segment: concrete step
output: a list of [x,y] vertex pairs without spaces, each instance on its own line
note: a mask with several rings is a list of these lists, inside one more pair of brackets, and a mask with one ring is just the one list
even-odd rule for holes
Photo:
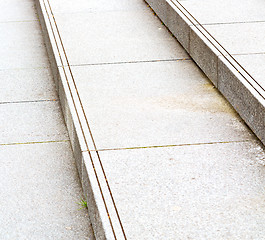
[[[36,0],[40,17],[53,70],[83,189],[88,201],[90,219],[92,223],[96,239],[257,239],[264,237],[264,205],[262,200],[264,196],[264,153],[262,145],[216,88],[195,64],[185,50],[185,43],[180,41],[184,48],[172,36],[143,1],[118,0],[98,1]],[[163,4],[156,5],[154,1],[149,4],[156,10],[163,9]],[[183,40],[187,36],[183,30]]]
[[265,57],[264,50],[264,41],[265,19],[264,15],[265,3],[257,0],[249,1],[231,1],[227,0],[223,1],[197,1],[191,0],[187,1],[167,0],[146,0],[162,21],[183,46],[192,58],[239,114],[261,141],[265,143],[264,115],[265,113],[265,88],[263,78],[265,71],[263,65]]

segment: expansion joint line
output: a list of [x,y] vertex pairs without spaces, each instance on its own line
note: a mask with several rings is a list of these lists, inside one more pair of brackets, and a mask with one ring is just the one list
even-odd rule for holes
[[[265,98],[263,94],[252,84],[254,83],[250,81],[242,74],[243,73],[237,69],[239,68],[233,64],[228,58],[227,56],[228,56],[245,72],[247,76],[251,78],[259,87],[261,89],[265,92],[265,90],[247,70],[229,53],[205,28],[178,0],[167,0],[170,1],[175,7],[179,8],[178,9],[192,24],[212,45],[230,64],[245,80],[265,101]],[[227,54],[225,54],[216,46],[218,46]],[[204,30],[202,32],[201,28],[202,29]]]
[[[96,146],[86,115],[84,109],[75,81],[68,59],[59,31],[49,0],[45,0],[48,2],[49,7],[55,26],[57,33],[59,37],[60,43],[64,53],[65,58],[67,62],[67,66],[70,72],[70,73],[80,105],[82,109],[83,114],[85,118],[86,122],[94,147],[96,150],[100,165],[111,197],[113,205],[123,233],[125,240],[127,239],[125,233],[124,229],[122,225],[120,217],[114,200],[106,175],[103,165],[98,152]],[[67,83],[70,94],[74,105],[75,111],[77,115],[79,123],[85,142],[87,149],[89,149],[89,148],[84,131],[83,126],[82,128],[80,117],[78,113],[76,105],[66,72],[63,62],[61,54],[59,48],[58,43],[56,39],[54,30],[51,21],[45,2],[43,1],[44,6],[48,17],[50,25],[56,45],[56,46],[62,66]],[[89,153],[90,159],[92,164],[97,181],[101,194],[104,204],[109,220],[112,230],[115,239],[117,239],[110,215],[108,209],[106,202],[98,176],[93,159],[90,152]]]

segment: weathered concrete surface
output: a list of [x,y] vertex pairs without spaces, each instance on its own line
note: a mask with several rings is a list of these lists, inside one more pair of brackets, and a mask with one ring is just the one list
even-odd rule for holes
[[94,239],[87,211],[78,204],[81,200],[83,195],[71,148],[67,131],[63,119],[44,44],[41,31],[33,1],[29,0],[0,1],[0,35],[1,43],[0,52],[1,56],[0,61],[0,165],[0,239],[10,240],[17,239]]
[[[96,238],[101,239],[259,239],[264,236],[264,150],[260,143],[227,102],[192,61],[177,42],[141,0],[130,1],[130,5],[121,0],[103,1],[73,1],[39,0],[38,4],[45,35],[51,37],[46,39],[57,78],[60,99],[74,151],[79,174],[85,194],[88,200],[90,217]],[[182,18],[165,18],[173,26],[174,21],[183,23],[181,29],[187,29],[190,25]],[[179,35],[184,42],[190,39],[188,34]],[[160,5],[169,8],[165,1],[159,1]]]
[[127,231],[128,239],[250,239],[263,239],[264,235],[265,208],[264,199],[265,190],[263,185],[265,180],[264,151],[256,142],[249,143],[234,143],[179,147],[114,151],[103,151],[99,153],[107,174],[109,183],[124,226]]
[[0,186],[0,194],[1,208],[0,222],[1,226],[0,235],[0,239],[92,239],[89,220],[86,209],[79,210],[82,206],[78,205],[82,197],[82,193],[71,149],[69,142],[58,142],[54,143],[46,143],[19,145],[0,146],[1,169],[0,174],[1,181]]
[[176,61],[174,62],[157,62],[96,66],[71,67],[73,72],[80,96],[98,149],[126,148],[148,146],[161,146],[179,144],[189,144],[230,141],[237,141],[253,139],[252,135],[243,124],[238,121],[235,113],[231,107],[220,95],[209,81],[192,61]]
[[[263,50],[265,22],[264,15],[265,3],[259,0],[247,1],[211,1],[207,0],[203,1],[187,0],[188,1],[166,0],[146,0],[173,34],[183,45],[193,59],[204,72],[227,99],[262,142],[265,143],[265,131],[260,129],[260,125],[263,125],[263,117],[256,119],[253,114],[248,111],[253,107],[252,102],[257,102],[260,106],[259,111],[262,115],[265,110],[264,104],[265,92],[260,79],[265,74],[261,67],[257,74],[252,64],[258,55],[264,54],[264,48]],[[229,92],[229,89],[239,84],[241,89],[245,88],[248,94],[244,95],[243,92],[234,90]],[[243,55],[250,55],[248,63],[242,61],[236,56]],[[235,77],[223,77],[229,76],[233,72],[238,72]],[[255,77],[251,76],[250,72],[254,72]],[[220,69],[219,65],[223,66]]]

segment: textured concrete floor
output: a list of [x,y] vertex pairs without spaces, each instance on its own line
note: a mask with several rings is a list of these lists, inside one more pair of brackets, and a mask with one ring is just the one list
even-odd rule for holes
[[0,52],[1,56],[0,61],[0,180],[0,239],[6,240],[39,239],[93,239],[87,211],[78,204],[82,198],[82,192],[72,152],[50,70],[48,60],[40,26],[36,12],[33,0],[12,0],[8,1],[0,1],[0,35],[1,43]]

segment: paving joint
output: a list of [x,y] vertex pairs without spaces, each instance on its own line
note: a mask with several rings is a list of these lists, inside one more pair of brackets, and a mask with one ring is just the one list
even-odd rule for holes
[[178,59],[173,59],[157,60],[153,60],[139,61],[135,61],[121,62],[117,62],[103,63],[99,63],[83,64],[73,64],[69,65],[72,67],[85,66],[96,66],[107,65],[111,65],[128,64],[132,64],[145,63],[166,62],[170,62],[187,61],[192,61],[192,59],[188,58],[180,58]]
[[37,22],[40,20],[35,19],[37,20],[28,20],[14,21],[0,21],[0,24],[17,23],[22,23],[33,22]]
[[244,21],[240,22],[233,22],[219,23],[209,23],[201,24],[204,26],[219,25],[223,25],[238,24],[253,23],[264,23],[265,21]]
[[155,146],[151,146],[133,147],[115,148],[104,149],[90,150],[85,150],[82,152],[98,152],[109,151],[126,150],[143,149],[160,148],[180,147],[189,146],[198,146],[207,145],[224,144],[242,143],[251,142],[255,142],[255,140],[251,139],[245,139],[247,140],[231,141],[225,141],[213,142],[197,143],[193,143],[175,144],[165,145]]
[[46,69],[50,69],[50,67],[48,66],[46,67],[28,67],[14,68],[0,68],[0,71],[5,71],[20,70],[37,70]]
[[70,142],[70,140],[58,140],[54,141],[44,141],[28,142],[20,142],[4,143],[0,143],[0,146],[4,146],[15,145],[23,145],[38,144],[42,144],[53,143],[57,143]]
[[4,102],[0,102],[0,105],[9,104],[18,104],[31,103],[35,103],[50,102],[57,102],[60,100],[58,99],[52,99],[50,100],[36,100],[20,101],[14,101]]

